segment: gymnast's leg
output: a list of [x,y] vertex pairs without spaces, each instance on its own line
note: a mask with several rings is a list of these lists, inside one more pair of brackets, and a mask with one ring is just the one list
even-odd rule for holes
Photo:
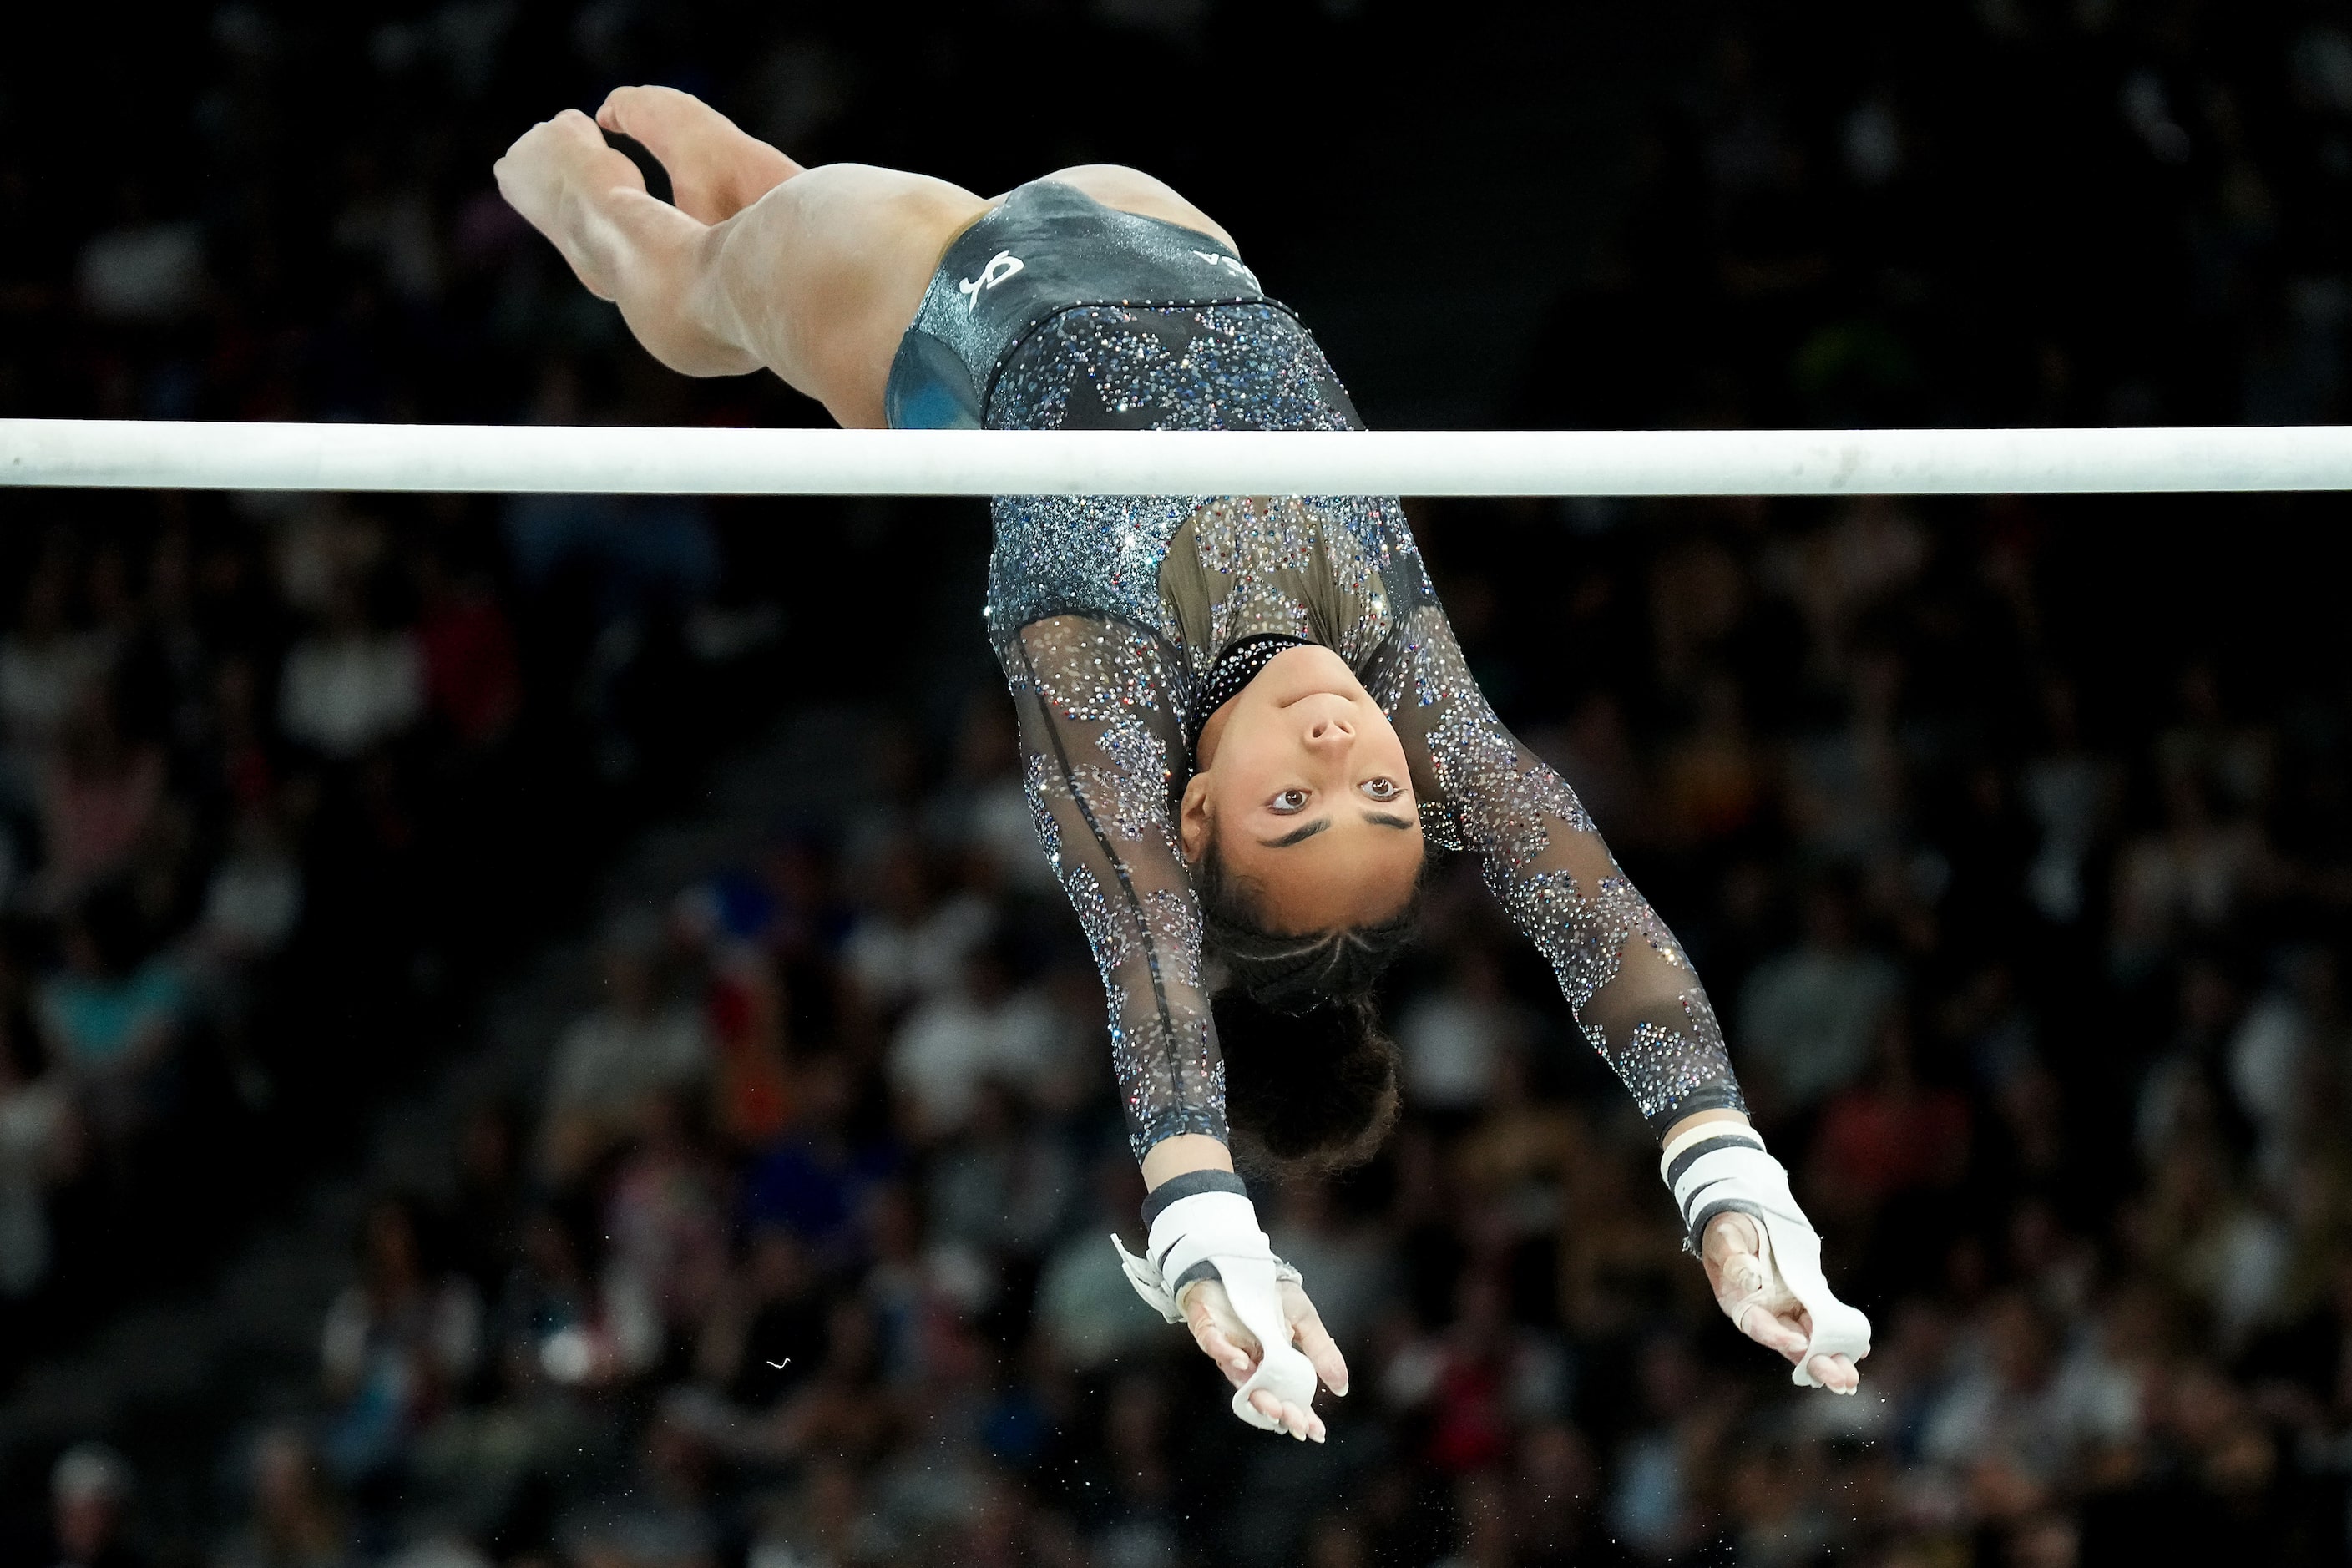
[[502,195],[554,244],[591,291],[615,302],[638,341],[667,366],[691,375],[742,374],[764,367],[824,404],[843,426],[878,427],[885,422],[883,394],[891,357],[946,242],[988,207],[982,198],[940,180],[864,165],[840,163],[806,171],[686,95],[664,89],[624,89],[607,100],[601,117],[608,126],[639,137],[670,172],[679,206],[652,198],[635,163],[606,143],[596,121],[568,110],[520,137],[495,168]]

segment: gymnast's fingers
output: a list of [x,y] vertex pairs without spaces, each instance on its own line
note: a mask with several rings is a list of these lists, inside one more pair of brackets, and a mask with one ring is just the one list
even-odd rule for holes
[[1840,1394],[1851,1394],[1859,1387],[1859,1372],[1851,1357],[1844,1353],[1813,1355],[1807,1368],[1813,1378],[1825,1388]]
[[1765,1299],[1772,1281],[1768,1268],[1749,1239],[1719,1226],[1709,1227],[1703,1257],[1710,1286],[1719,1304],[1727,1313],[1733,1313],[1739,1303]]
[[[1701,1240],[1701,1259],[1711,1285],[1721,1299],[1736,1279],[1751,1270],[1761,1279],[1762,1263],[1759,1254],[1760,1239],[1754,1219],[1746,1214],[1732,1211],[1717,1215],[1706,1226]],[[1755,1283],[1743,1286],[1738,1293],[1743,1295],[1759,1287]]]
[[1231,1338],[1216,1321],[1215,1305],[1223,1300],[1223,1286],[1214,1280],[1202,1280],[1188,1290],[1183,1307],[1185,1320],[1200,1349],[1220,1366],[1237,1387],[1255,1370],[1255,1359]]
[[1741,1306],[1732,1314],[1735,1326],[1752,1341],[1780,1353],[1793,1365],[1801,1360],[1811,1338],[1790,1321],[1776,1314],[1760,1301],[1751,1301]]
[[[1295,1342],[1313,1365],[1322,1384],[1337,1395],[1346,1395],[1350,1376],[1344,1358],[1310,1301],[1299,1291],[1291,1318]],[[1287,1297],[1295,1288],[1285,1289]]]
[[[1740,1333],[1784,1356],[1793,1365],[1801,1361],[1811,1338],[1801,1308],[1785,1300],[1775,1302],[1771,1273],[1762,1258],[1734,1241],[1718,1249],[1713,1234],[1709,1239],[1710,1268],[1718,1304]],[[1794,1306],[1792,1315],[1782,1315]]]
[[1277,1423],[1296,1439],[1321,1442],[1326,1440],[1326,1429],[1321,1420],[1309,1410],[1293,1403],[1281,1400],[1269,1390],[1260,1389],[1251,1394],[1250,1403],[1261,1415]]
[[1250,1354],[1234,1343],[1212,1323],[1198,1332],[1196,1342],[1236,1388],[1246,1382],[1255,1370],[1255,1362]]

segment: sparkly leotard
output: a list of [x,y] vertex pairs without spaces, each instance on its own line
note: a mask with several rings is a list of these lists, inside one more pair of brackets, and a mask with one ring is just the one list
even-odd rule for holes
[[[1136,1153],[1181,1132],[1225,1138],[1223,1077],[1201,968],[1202,918],[1176,839],[1173,806],[1192,772],[1186,736],[1219,655],[1246,638],[1275,633],[1326,645],[1345,659],[1397,727],[1432,844],[1480,855],[1489,888],[1551,963],[1574,1018],[1659,1130],[1696,1110],[1743,1106],[1715,1014],[1679,943],[1616,865],[1570,787],[1501,725],[1469,675],[1400,506],[1392,497],[997,497],[986,618],[1018,710],[1027,791],[1041,841],[1084,926],[1107,990],[1115,1065]],[[1108,209],[1066,184],[1024,185],[950,246],[892,368],[892,423],[1018,428],[1360,428],[1352,405],[1308,334],[1220,242],[1181,226]]]

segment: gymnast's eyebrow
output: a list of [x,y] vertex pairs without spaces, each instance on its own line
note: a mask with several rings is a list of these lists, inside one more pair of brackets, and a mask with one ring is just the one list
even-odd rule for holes
[[1362,818],[1369,823],[1402,830],[1410,830],[1418,826],[1416,822],[1388,814],[1365,812]]
[[1328,816],[1304,826],[1278,838],[1260,841],[1262,847],[1277,849],[1290,847],[1319,833],[1326,831],[1332,824]]

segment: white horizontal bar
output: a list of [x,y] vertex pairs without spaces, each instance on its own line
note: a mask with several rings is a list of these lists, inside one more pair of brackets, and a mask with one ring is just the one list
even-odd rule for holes
[[226,489],[751,494],[1333,494],[1638,496],[2335,490],[2352,489],[2352,426],[1799,431],[1497,432],[1010,432],[195,423],[0,419],[0,485]]

